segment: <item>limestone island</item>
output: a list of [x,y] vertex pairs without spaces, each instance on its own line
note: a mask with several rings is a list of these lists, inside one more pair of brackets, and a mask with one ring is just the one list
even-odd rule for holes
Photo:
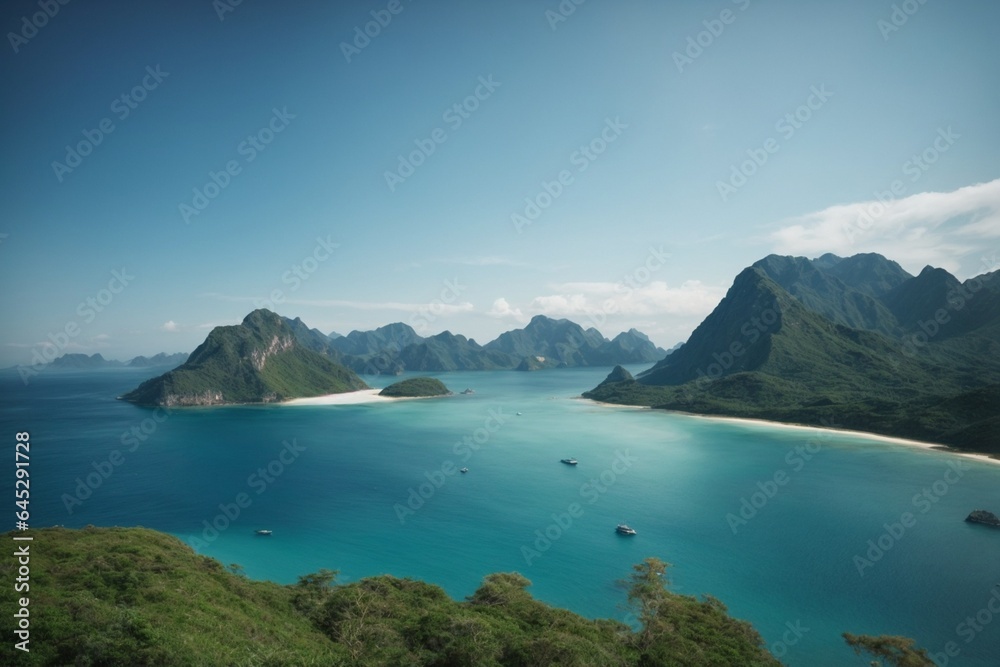
[[289,321],[266,309],[258,309],[249,314],[240,325],[215,327],[204,341],[182,365],[164,374],[146,381],[120,398],[143,406],[180,407],[282,402],[294,398],[312,397],[368,389],[368,385],[352,371],[324,355],[306,347],[299,341]]
[[417,377],[400,381],[389,386],[379,392],[380,396],[399,398],[434,397],[451,395],[451,391],[438,379],[427,377]]
[[1000,528],[1000,517],[990,512],[983,510],[973,510],[965,520],[967,522],[974,523],[978,523],[997,528]]

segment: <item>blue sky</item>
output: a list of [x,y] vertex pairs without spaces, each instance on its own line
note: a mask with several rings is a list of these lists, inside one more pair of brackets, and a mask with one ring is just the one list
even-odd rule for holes
[[2,8],[4,116],[0,199],[1,365],[24,363],[53,338],[62,352],[100,352],[110,359],[193,349],[214,325],[234,323],[276,295],[274,309],[329,333],[409,321],[427,335],[448,329],[484,342],[540,313],[597,326],[608,337],[634,325],[665,347],[682,340],[718,302],[740,269],[771,252],[810,256],[879,251],[914,272],[931,263],[964,278],[995,268],[1000,231],[1000,46],[995,37],[1000,8],[995,2],[837,2],[529,2],[284,2],[209,0],[56,3],[15,1]]

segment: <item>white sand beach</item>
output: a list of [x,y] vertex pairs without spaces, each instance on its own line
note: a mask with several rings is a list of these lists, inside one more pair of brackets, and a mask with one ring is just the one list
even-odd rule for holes
[[994,458],[987,455],[957,451],[944,445],[847,429],[828,428],[797,424],[793,424],[757,419],[696,415],[684,413],[688,417],[724,422],[737,423],[754,426],[765,426],[769,428],[781,428],[812,432],[826,437],[839,436],[846,436],[936,451],[993,464],[1000,465],[1000,459]]
[[281,402],[280,405],[293,406],[349,405],[372,403],[384,403],[400,401],[421,400],[442,397],[438,396],[390,397],[378,395],[381,389],[372,389],[362,390],[304,398],[293,399]]
[[[771,428],[780,428],[811,432],[828,437],[833,436],[845,436],[931,450],[993,464],[1000,465],[1000,459],[983,454],[978,454],[958,451],[943,445],[853,430],[811,426],[807,425],[786,423],[767,420],[718,416],[712,416],[665,410],[671,414],[697,419],[733,423]],[[621,406],[593,401],[596,404],[613,408],[634,408],[640,406]]]
[[356,404],[397,401],[402,399],[379,396],[380,389],[369,389],[305,398],[292,399],[281,403],[281,405],[296,406],[341,405],[351,405]]

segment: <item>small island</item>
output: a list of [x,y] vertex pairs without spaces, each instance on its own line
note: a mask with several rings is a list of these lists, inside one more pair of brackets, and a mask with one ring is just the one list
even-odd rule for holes
[[404,380],[391,385],[379,392],[379,396],[398,398],[432,397],[449,395],[453,393],[438,379],[427,377],[417,377]]
[[973,510],[965,520],[966,522],[977,523],[997,528],[1000,528],[1000,517],[990,512],[983,510]]

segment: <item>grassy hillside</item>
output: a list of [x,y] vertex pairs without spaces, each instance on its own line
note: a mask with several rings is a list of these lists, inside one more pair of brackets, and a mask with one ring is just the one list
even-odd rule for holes
[[[341,586],[335,585],[333,572],[325,571],[303,577],[293,586],[252,581],[189,549],[176,538],[142,528],[88,528],[80,530],[53,528],[35,531],[31,549],[31,653],[17,651],[10,640],[0,645],[0,665],[224,665],[257,666],[300,665],[332,666],[558,665],[631,666],[646,665],[776,667],[780,663],[762,648],[762,639],[749,624],[730,618],[721,602],[673,594],[666,589],[665,564],[652,558],[638,565],[628,583],[629,599],[642,628],[636,631],[614,620],[591,620],[535,601],[526,589],[530,582],[517,573],[492,574],[468,600],[456,603],[437,586],[384,575]],[[0,598],[0,613],[10,619],[16,610],[13,595]],[[0,567],[7,581],[14,579],[15,559],[4,559]]]

